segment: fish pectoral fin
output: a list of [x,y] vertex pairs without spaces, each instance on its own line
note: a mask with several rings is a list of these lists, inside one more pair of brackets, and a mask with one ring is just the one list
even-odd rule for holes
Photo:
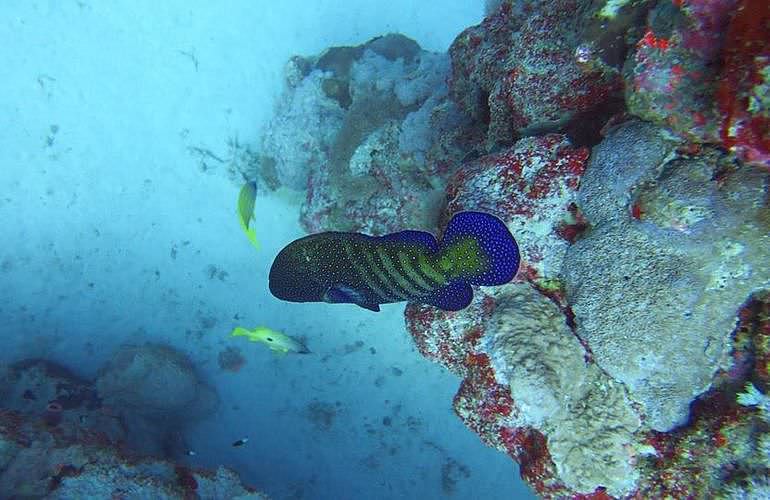
[[375,312],[380,312],[380,308],[378,304],[372,303],[368,303],[364,302],[360,303],[356,302],[356,306],[357,305],[365,309]]
[[365,309],[375,312],[379,312],[380,310],[379,305],[370,301],[360,292],[346,285],[340,284],[336,284],[329,288],[326,292],[324,297],[327,302],[334,303],[350,303],[355,304]]

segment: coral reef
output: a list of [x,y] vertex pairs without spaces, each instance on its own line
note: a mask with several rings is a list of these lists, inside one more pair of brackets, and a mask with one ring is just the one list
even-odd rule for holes
[[121,347],[100,370],[94,383],[104,407],[122,418],[125,423],[132,446],[140,452],[173,456],[184,451],[179,449],[178,436],[185,423],[202,418],[214,412],[218,405],[218,397],[214,390],[201,381],[192,364],[184,354],[166,345],[148,343],[140,346],[127,344]]
[[770,3],[762,0],[742,0],[728,27],[722,57],[724,64],[721,72],[716,95],[721,118],[720,135],[723,144],[747,162],[770,167],[770,45],[767,41],[767,27],[770,23]]
[[447,56],[421,50],[415,42],[402,35],[386,35],[356,47],[332,47],[316,58],[292,58],[287,69],[287,89],[263,139],[263,163],[270,167],[263,171],[263,177],[276,177],[283,186],[307,189],[301,215],[301,223],[310,232],[333,229],[365,231],[374,234],[389,232],[405,227],[434,228],[443,198],[443,188],[454,141],[445,139],[444,144],[433,146],[440,133],[455,128],[461,119],[447,102],[445,78],[449,71]]
[[770,108],[767,97],[770,74],[770,50],[767,43],[766,27],[770,19],[770,4],[761,0],[687,0],[674,2],[660,2],[652,12],[647,30],[639,39],[633,56],[628,58],[625,70],[627,104],[630,111],[637,116],[667,127],[689,140],[698,142],[721,143],[749,163],[770,166]]
[[525,427],[536,430],[545,437],[556,471],[566,486],[577,491],[591,491],[601,484],[610,494],[618,496],[633,491],[638,475],[632,460],[636,443],[635,432],[640,428],[640,419],[627,397],[623,386],[609,377],[595,363],[585,363],[583,348],[566,323],[565,318],[557,306],[527,285],[517,285],[500,292],[496,297],[495,316],[487,323],[485,333],[479,343],[479,352],[486,353],[497,382],[508,387],[519,414],[506,423],[506,427]]
[[589,65],[574,55],[582,43],[578,34],[583,15],[590,17],[591,2],[577,0],[505,1],[479,25],[467,29],[457,37],[450,48],[452,60],[451,95],[464,111],[478,121],[488,124],[486,142],[491,148],[495,143],[509,144],[521,135],[532,135],[562,129],[573,117],[600,107],[621,91],[621,80],[618,72],[606,65]]
[[228,498],[259,499],[268,497],[243,486],[235,473],[222,467],[213,472],[193,469],[164,460],[132,457],[117,448],[104,436],[94,435],[89,439],[85,439],[76,422],[68,421],[53,429],[39,424],[36,417],[9,410],[0,410],[0,498],[34,498],[57,499],[82,498],[154,498],[161,499]]
[[[304,106],[328,127],[323,137],[288,146],[308,149],[289,153],[307,181],[301,222],[310,232],[332,229],[380,233],[410,228],[440,231],[455,212],[475,209],[495,214],[505,222],[520,243],[523,266],[511,285],[476,290],[469,308],[451,313],[409,303],[405,321],[419,351],[463,378],[452,405],[459,418],[485,442],[519,461],[522,477],[544,498],[751,498],[768,489],[769,426],[762,410],[770,382],[770,172],[763,168],[770,165],[770,56],[766,36],[770,4],[759,0],[547,0],[486,1],[486,19],[458,35],[446,56],[424,52],[407,38],[392,34],[356,47],[336,47],[315,58],[293,58],[287,70],[288,93],[281,106]],[[270,140],[276,141],[281,127],[302,128],[288,110]],[[288,169],[283,182],[296,175]]]
[[455,410],[462,420],[488,444],[512,455],[522,465],[522,476],[538,488],[539,493],[562,494],[569,491],[590,492],[601,486],[613,494],[622,495],[634,491],[639,474],[635,467],[635,456],[648,448],[642,440],[640,419],[635,408],[627,398],[623,386],[610,378],[595,364],[586,360],[586,352],[566,323],[566,318],[557,306],[525,282],[477,293],[470,307],[457,313],[449,313],[411,304],[407,307],[407,325],[423,354],[440,362],[464,378],[454,401]]
[[[727,402],[745,371],[736,370],[737,359],[751,359],[762,365],[770,349],[754,348],[750,355],[739,353],[734,332],[738,311],[751,293],[770,287],[768,174],[706,147],[692,149],[654,125],[631,121],[611,128],[586,165],[580,149],[571,148],[563,136],[553,135],[523,139],[510,150],[471,162],[449,183],[447,213],[466,208],[488,210],[504,218],[517,236],[544,219],[550,236],[558,235],[559,219],[579,213],[585,232],[576,232],[574,245],[545,245],[550,259],[563,267],[543,274],[554,278],[549,287],[525,268],[517,283],[476,293],[472,304],[463,311],[448,313],[413,305],[406,306],[407,327],[422,355],[438,361],[464,378],[453,404],[458,415],[486,443],[510,454],[521,466],[522,475],[541,495],[551,498],[575,495],[660,497],[721,491],[758,475],[751,446],[753,427],[747,411]],[[543,204],[528,196],[534,185],[558,186],[556,202]],[[764,346],[764,326],[755,326],[749,344]],[[732,463],[741,463],[741,472],[720,480],[720,471]],[[549,165],[546,184],[534,181],[543,165]],[[523,254],[527,260],[527,237],[522,237]],[[718,385],[711,384],[719,374],[726,374]],[[764,308],[751,306],[760,318]],[[577,167],[553,169],[553,164]],[[705,392],[692,408],[692,399]]]
[[41,420],[56,436],[66,429],[73,431],[82,439],[105,439],[113,442],[126,441],[126,428],[121,421],[103,408],[101,400],[91,382],[82,379],[63,366],[41,359],[29,359],[12,364],[0,376],[0,407]]
[[[242,486],[235,472],[222,468],[214,472],[189,468],[183,465],[156,458],[142,458],[136,454],[147,450],[171,456],[175,450],[169,449],[170,425],[182,426],[185,422],[180,414],[171,422],[163,422],[166,415],[157,399],[176,397],[170,390],[188,394],[180,380],[167,379],[168,387],[155,386],[155,394],[150,395],[150,385],[139,374],[138,364],[160,370],[157,374],[168,376],[170,370],[189,371],[187,361],[177,352],[166,346],[149,345],[141,348],[125,346],[103,371],[100,387],[108,392],[113,386],[105,382],[111,375],[118,378],[121,367],[126,370],[123,374],[130,383],[136,384],[129,397],[116,398],[112,393],[112,407],[105,405],[92,382],[81,379],[62,366],[40,359],[26,360],[10,365],[0,380],[0,498],[154,498],[177,499],[202,498],[266,498]],[[153,421],[144,412],[145,426],[141,431],[135,428],[136,412],[146,411],[142,397],[152,406]],[[152,426],[163,428],[165,432],[152,432]],[[200,384],[196,377],[187,381]],[[127,358],[140,358],[128,363]]]
[[642,404],[648,425],[663,432],[687,421],[690,400],[709,388],[715,370],[730,365],[731,334],[736,323],[736,311],[752,292],[770,287],[770,230],[766,189],[770,176],[760,170],[734,163],[717,150],[704,149],[694,155],[662,157],[666,151],[664,140],[648,140],[655,133],[648,124],[628,123],[613,131],[595,150],[581,184],[579,203],[592,229],[568,250],[563,269],[567,297],[575,316],[577,335],[589,345],[596,361],[613,378],[624,383],[635,400]]
[[[268,177],[271,181],[267,184],[282,185],[300,190],[306,186],[308,173],[317,165],[326,161],[327,151],[332,147],[336,133],[343,123],[344,111],[338,102],[321,91],[325,79],[321,71],[315,71],[289,86],[278,106],[277,111],[268,126],[263,139],[262,152],[263,156],[262,177]],[[292,74],[299,71],[297,67],[301,60],[294,59],[288,63],[286,71]]]

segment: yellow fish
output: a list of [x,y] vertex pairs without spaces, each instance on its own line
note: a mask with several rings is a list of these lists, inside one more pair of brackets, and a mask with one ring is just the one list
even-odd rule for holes
[[250,330],[242,327],[237,327],[232,331],[231,335],[235,337],[242,336],[253,342],[261,342],[265,344],[274,352],[280,354],[294,353],[303,354],[311,353],[302,342],[282,333],[263,326],[259,326]]
[[237,209],[239,222],[244,233],[255,248],[259,249],[260,245],[257,239],[255,230],[250,226],[251,222],[255,219],[254,214],[254,210],[256,194],[256,183],[251,181],[244,184],[239,193]]

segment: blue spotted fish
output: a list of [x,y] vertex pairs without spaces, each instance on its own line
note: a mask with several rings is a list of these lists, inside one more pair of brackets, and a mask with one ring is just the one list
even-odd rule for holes
[[472,285],[502,285],[512,280],[518,269],[520,259],[517,243],[503,222],[493,215],[469,211],[457,213],[449,222],[440,243],[428,232],[408,230],[377,237],[359,233],[341,232],[327,232],[310,235],[294,241],[282,249],[273,262],[269,276],[270,291],[278,299],[295,302],[351,303],[372,311],[380,311],[379,304],[407,301],[432,305],[442,310],[455,311],[467,307],[473,298]]

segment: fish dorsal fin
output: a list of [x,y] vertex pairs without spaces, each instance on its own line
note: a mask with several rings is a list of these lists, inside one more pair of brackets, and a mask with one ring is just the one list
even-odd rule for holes
[[463,309],[469,305],[473,297],[473,291],[470,285],[464,282],[453,282],[434,291],[424,302],[446,311],[455,311]]
[[407,230],[389,234],[379,237],[382,241],[395,241],[403,243],[410,243],[419,245],[426,248],[429,252],[434,252],[438,250],[438,244],[434,235],[428,232],[413,230]]

